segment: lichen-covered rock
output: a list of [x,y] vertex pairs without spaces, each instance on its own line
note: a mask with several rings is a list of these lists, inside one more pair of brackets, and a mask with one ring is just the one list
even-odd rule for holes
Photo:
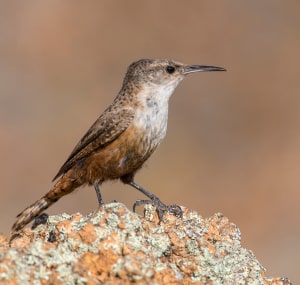
[[148,204],[145,208],[144,218],[130,211],[121,203],[111,203],[99,208],[97,211],[86,216],[80,214],[68,215],[50,216],[46,224],[37,226],[34,230],[26,229],[12,241],[9,248],[6,238],[0,235],[0,284],[152,284],[282,284],[290,284],[289,279],[279,278],[265,278],[265,270],[255,257],[251,251],[241,247],[239,229],[221,214],[216,214],[208,219],[204,219],[194,211],[184,209],[183,219],[166,213],[163,221],[159,222],[154,208]]

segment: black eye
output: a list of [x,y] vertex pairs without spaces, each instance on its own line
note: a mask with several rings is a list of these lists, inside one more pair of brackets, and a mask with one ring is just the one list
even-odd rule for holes
[[175,67],[169,65],[169,66],[166,67],[166,72],[170,74],[174,73],[175,71]]

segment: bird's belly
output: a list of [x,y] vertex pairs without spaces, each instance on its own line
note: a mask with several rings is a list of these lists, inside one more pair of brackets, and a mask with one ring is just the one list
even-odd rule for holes
[[162,134],[155,134],[149,129],[140,128],[133,125],[125,131],[120,138],[121,143],[117,145],[115,149],[111,150],[117,155],[112,159],[116,158],[116,163],[114,167],[121,170],[125,175],[140,168],[143,164],[157,148],[163,138]]

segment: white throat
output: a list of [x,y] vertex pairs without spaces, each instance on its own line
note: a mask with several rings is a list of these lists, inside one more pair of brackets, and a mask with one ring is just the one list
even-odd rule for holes
[[154,142],[157,146],[166,135],[168,115],[168,105],[169,99],[174,91],[178,83],[171,82],[168,84],[163,84],[160,86],[146,86],[140,94],[139,94],[137,99],[140,107],[136,110],[136,114],[134,120],[135,125],[145,131],[149,135],[149,139],[155,140]]

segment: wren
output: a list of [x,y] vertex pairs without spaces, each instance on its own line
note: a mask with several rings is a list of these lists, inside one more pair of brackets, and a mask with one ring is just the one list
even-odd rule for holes
[[156,196],[134,182],[134,176],[144,163],[157,148],[166,135],[168,115],[168,105],[169,99],[178,84],[187,74],[204,71],[226,71],[220,67],[200,65],[189,65],[170,60],[140,59],[129,66],[120,91],[112,103],[93,124],[76,146],[53,180],[57,180],[51,190],[17,216],[17,220],[12,227],[12,234],[19,231],[51,205],[65,195],[86,184],[94,186],[99,204],[103,204],[99,186],[105,181],[119,179],[124,183],[132,186],[147,196],[150,200],[138,200],[134,205],[134,210],[137,205],[151,203],[156,207],[160,220],[166,210],[178,216],[183,215],[180,207],[176,205],[166,205]]

